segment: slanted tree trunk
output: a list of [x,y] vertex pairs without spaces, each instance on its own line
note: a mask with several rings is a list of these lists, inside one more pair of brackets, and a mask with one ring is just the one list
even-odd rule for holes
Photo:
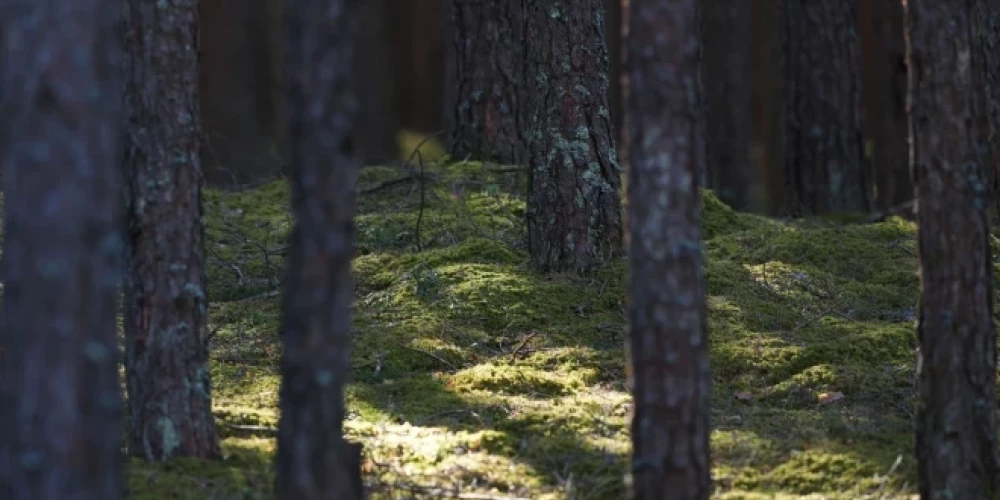
[[954,0],[908,0],[908,11],[912,141],[910,149],[916,186],[921,287],[918,335],[923,362],[919,378],[920,402],[917,417],[916,451],[921,498],[959,498],[973,500],[995,498],[998,487],[996,376],[996,341],[993,323],[992,259],[989,243],[987,149],[989,136],[989,110],[985,101],[985,71],[981,40],[976,35],[975,16],[969,2]]
[[71,2],[38,2],[31,0],[0,0],[0,30],[6,43],[0,43],[0,59],[3,63],[4,122],[0,130],[0,164],[3,170],[4,217],[2,273],[4,286],[0,338],[4,361],[0,378],[0,498],[7,500],[105,500],[122,498],[123,490],[120,447],[122,405],[118,375],[116,307],[124,243],[120,169],[121,77],[120,2],[105,0],[78,0]]
[[364,165],[377,165],[396,160],[399,155],[397,136],[399,131],[398,114],[393,106],[396,82],[392,60],[392,40],[389,28],[390,12],[389,0],[365,0],[358,3],[358,57],[354,58],[355,69],[352,76],[362,112],[358,114],[356,127],[352,139],[352,155]]
[[451,37],[447,40],[449,80],[449,102],[446,117],[449,147],[453,158],[489,161],[507,164],[515,162],[520,142],[517,123],[517,91],[521,83],[521,46],[517,37],[520,5],[515,0],[449,0],[449,30]]
[[750,135],[752,120],[750,75],[750,18],[751,6],[749,0],[714,0],[705,3],[704,24],[704,79],[706,107],[706,140],[707,154],[705,174],[705,185],[713,190],[721,200],[737,209],[746,209],[750,206],[754,176],[750,161]]
[[629,316],[634,385],[632,489],[634,499],[706,500],[710,493],[709,434],[709,366],[705,316],[705,293],[702,264],[698,175],[705,165],[701,73],[701,0],[662,2],[655,0],[631,0],[628,48],[630,89],[628,102],[630,139],[629,198],[630,275]]
[[343,146],[351,133],[355,105],[350,73],[354,43],[352,21],[354,2],[347,0],[286,0],[286,104],[291,161],[292,207],[295,218],[285,286],[283,317],[284,354],[282,360],[276,489],[279,497],[288,500],[357,499],[362,495],[358,488],[356,455],[341,436],[344,413],[343,391],[349,375],[351,284],[350,270],[354,238],[353,221],[357,168]]
[[202,181],[197,59],[197,0],[175,0],[164,8],[149,2],[131,0],[126,3],[126,102],[128,134],[125,167],[129,190],[128,217],[130,256],[125,290],[124,321],[126,340],[126,372],[130,421],[128,439],[130,454],[152,460],[163,460],[176,456],[221,458],[220,447],[213,418],[206,329],[207,308],[204,237],[201,199]]
[[792,215],[806,215],[843,211],[862,211],[870,209],[869,174],[865,160],[860,65],[860,45],[857,34],[857,2],[840,0],[783,0],[783,48],[786,91],[784,113],[784,174],[787,199],[784,211]]
[[874,205],[882,211],[912,200],[913,186],[909,168],[908,135],[906,109],[906,74],[903,7],[900,0],[871,0],[860,2],[860,21],[863,58],[864,94],[866,123],[869,136],[867,151],[870,155],[875,189]]
[[524,48],[524,89],[520,96],[521,126],[530,173],[527,206],[528,243],[532,267],[541,272],[580,271],[594,268],[620,254],[622,246],[620,171],[612,134],[612,125],[607,97],[609,63],[604,38],[603,4],[597,0],[556,0],[548,3],[522,2],[525,17]]

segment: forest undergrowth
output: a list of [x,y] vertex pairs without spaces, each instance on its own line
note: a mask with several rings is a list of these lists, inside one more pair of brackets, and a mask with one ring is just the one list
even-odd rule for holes
[[[348,390],[347,434],[365,445],[365,476],[371,498],[452,498],[611,499],[624,497],[630,403],[624,372],[626,264],[622,261],[584,277],[538,275],[528,270],[524,224],[524,171],[472,162],[412,168],[367,167],[361,173],[355,269],[353,383]],[[714,478],[717,498],[907,498],[916,491],[912,443],[917,282],[915,225],[898,218],[875,224],[846,224],[827,220],[779,221],[735,212],[706,191],[703,200],[709,328],[713,377],[712,409]],[[287,183],[278,180],[247,191],[206,193],[214,398],[226,460],[212,464],[183,459],[160,465],[130,461],[129,486],[132,498],[269,499],[279,383],[281,284],[289,225]]]

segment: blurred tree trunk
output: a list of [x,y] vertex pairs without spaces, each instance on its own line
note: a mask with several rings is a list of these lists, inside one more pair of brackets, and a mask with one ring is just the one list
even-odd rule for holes
[[3,170],[4,211],[2,281],[4,286],[0,340],[5,360],[0,378],[0,498],[7,500],[103,500],[123,497],[122,466],[120,451],[122,404],[118,375],[116,310],[123,244],[121,165],[121,3],[114,1],[35,2],[31,0],[0,0],[0,59],[3,63],[3,125],[0,129],[0,164]]
[[1000,3],[986,0],[979,0],[975,3],[976,11],[976,20],[984,58],[986,94],[984,103],[989,111],[990,129],[989,149],[990,153],[986,167],[991,190],[992,203],[991,210],[995,221],[1000,217]]
[[705,313],[705,293],[702,264],[698,175],[705,168],[704,128],[700,76],[702,61],[702,0],[663,2],[653,0],[632,0],[628,43],[630,87],[628,105],[631,143],[629,195],[630,273],[629,318],[635,406],[632,422],[633,450],[632,469],[633,499],[708,500],[711,489],[709,454],[709,365]]
[[875,189],[874,205],[883,211],[913,199],[913,185],[909,169],[908,144],[908,131],[906,111],[906,74],[903,7],[900,0],[872,0],[860,2],[860,19],[863,62],[865,112],[869,141],[867,149],[870,153]]
[[274,71],[275,38],[280,36],[274,13],[274,3],[282,0],[215,0],[199,2],[200,27],[199,32],[201,46],[199,79],[204,137],[202,161],[208,182],[218,185],[246,184],[276,174],[280,168],[280,134],[276,126],[279,122],[279,103],[274,100],[276,83]]
[[445,37],[446,27],[445,0],[392,0],[392,31],[396,37],[392,45],[396,48],[397,87],[398,91],[396,108],[400,111],[400,127],[422,133],[434,133],[444,129],[445,97]]
[[126,372],[130,421],[128,441],[130,454],[161,461],[178,455],[216,459],[222,457],[212,411],[206,328],[207,309],[204,234],[201,194],[203,177],[200,161],[200,113],[198,95],[197,0],[175,0],[165,9],[154,3],[131,0],[126,3],[125,103],[129,139],[126,144],[125,170],[129,188],[128,219],[130,257],[125,289],[124,322],[126,341]]
[[357,3],[358,31],[357,47],[358,55],[354,60],[353,79],[361,111],[358,115],[352,141],[353,156],[364,165],[383,164],[398,158],[397,134],[399,130],[398,117],[393,105],[396,80],[392,61],[392,34],[389,29],[390,13],[389,0],[367,0]]
[[609,55],[609,74],[608,99],[612,122],[612,130],[616,147],[620,152],[624,147],[624,137],[623,133],[624,123],[624,98],[622,82],[624,68],[623,63],[623,2],[628,0],[604,0],[605,6],[606,43]]
[[869,181],[864,151],[863,114],[861,103],[860,46],[856,28],[858,18],[857,2],[840,0],[784,0],[782,13],[784,66],[786,90],[784,110],[784,177],[786,193],[785,212],[796,216],[842,211],[864,211],[870,208]]
[[908,12],[912,142],[911,151],[918,204],[918,234],[921,281],[918,334],[923,365],[919,375],[920,403],[917,415],[916,451],[921,498],[983,499],[994,498],[998,488],[996,376],[996,341],[993,320],[992,260],[989,241],[987,152],[989,136],[989,109],[986,104],[984,56],[972,4],[958,0],[908,0]]
[[480,160],[509,164],[515,162],[520,143],[517,121],[517,92],[522,80],[520,63],[524,60],[519,52],[521,45],[514,34],[518,31],[519,2],[512,0],[448,0],[449,6],[448,75],[448,109],[446,114],[449,148],[453,158]]
[[293,212],[295,217],[286,279],[282,325],[284,342],[278,442],[276,490],[279,498],[290,500],[360,499],[361,495],[355,451],[343,440],[344,388],[350,371],[350,314],[352,295],[350,270],[354,240],[353,222],[357,168],[344,146],[352,132],[355,105],[351,72],[355,35],[352,28],[355,2],[348,0],[286,0],[285,30],[287,43],[285,80]]
[[594,268],[622,253],[620,171],[612,133],[612,124],[607,99],[609,57],[604,42],[603,4],[597,0],[557,0],[545,4],[531,4],[525,8],[524,58],[525,84],[520,97],[521,127],[530,171],[527,216],[529,254],[534,268],[543,272],[580,271]]
[[778,214],[785,206],[783,138],[784,76],[781,70],[780,19],[781,3],[785,0],[751,0],[751,86],[753,126],[751,136],[750,157],[755,169],[761,177],[763,196],[754,198],[761,204],[756,209],[772,214]]
[[706,107],[706,133],[707,153],[704,185],[714,190],[721,200],[737,209],[746,209],[750,204],[754,177],[750,161],[750,134],[752,123],[750,68],[751,51],[750,46],[750,3],[746,0],[717,0],[705,2],[704,23],[704,84]]

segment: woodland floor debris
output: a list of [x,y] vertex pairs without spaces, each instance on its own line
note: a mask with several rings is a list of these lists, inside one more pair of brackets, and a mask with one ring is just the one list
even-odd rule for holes
[[[358,199],[354,360],[346,432],[366,445],[365,473],[373,498],[474,498],[593,499],[623,498],[629,441],[630,398],[624,383],[625,265],[622,261],[585,277],[537,275],[527,270],[524,227],[523,173],[470,163],[428,166],[427,182],[399,183]],[[707,192],[703,195],[706,269],[713,378],[712,449],[717,498],[907,498],[916,491],[913,451],[915,312],[918,284],[914,225],[897,217],[866,225],[818,220],[782,222],[735,212]],[[276,418],[279,379],[282,255],[291,222],[287,209],[288,186],[279,181],[246,192],[206,192],[210,277],[214,397],[227,460],[210,464],[181,460],[161,465],[130,462],[129,485],[132,498],[269,498]],[[400,177],[402,169],[372,166],[362,171],[362,187]]]

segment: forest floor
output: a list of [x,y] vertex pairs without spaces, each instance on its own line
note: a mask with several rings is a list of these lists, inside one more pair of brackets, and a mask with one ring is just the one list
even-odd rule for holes
[[[624,497],[630,405],[624,374],[626,263],[620,261],[586,277],[538,275],[528,270],[524,226],[524,173],[470,162],[428,167],[424,175],[398,168],[368,167],[361,172],[355,272],[353,382],[348,391],[347,435],[364,443],[366,480],[373,498],[452,498],[611,499]],[[918,293],[915,226],[900,219],[869,225],[822,221],[779,221],[735,212],[706,192],[703,209],[712,372],[712,454],[717,498],[907,498],[916,491],[911,429],[915,407],[914,364],[916,305]],[[280,279],[290,223],[287,183],[277,181],[251,190],[206,193],[211,316],[214,398],[226,459],[213,464],[181,459],[164,465],[129,463],[129,487],[133,499],[269,499],[279,379]]]

